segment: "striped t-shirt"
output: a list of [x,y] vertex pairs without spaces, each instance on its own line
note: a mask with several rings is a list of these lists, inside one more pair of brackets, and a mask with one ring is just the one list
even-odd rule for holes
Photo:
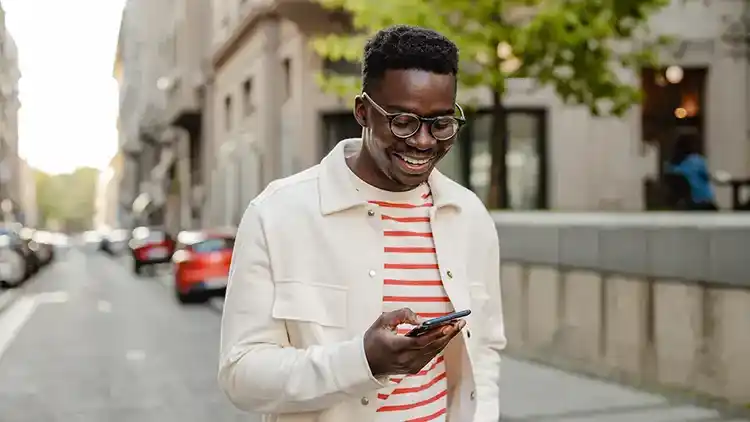
[[[429,217],[429,211],[432,206],[432,197],[427,183],[420,185],[417,189],[406,192],[388,192],[377,189],[356,178],[357,189],[365,195],[369,203],[378,206],[380,210],[384,237],[383,302],[383,311],[388,312],[407,307],[422,317],[431,318],[444,315],[454,311],[442,283],[437,261]],[[377,422],[412,422],[445,421],[447,414],[447,378],[444,358],[442,352],[417,374],[390,377],[390,385],[378,392]],[[412,326],[400,326],[397,333],[404,335]]]

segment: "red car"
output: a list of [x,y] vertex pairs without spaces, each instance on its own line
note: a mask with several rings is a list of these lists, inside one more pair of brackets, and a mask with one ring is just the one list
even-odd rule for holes
[[149,267],[153,268],[154,265],[169,263],[175,250],[175,241],[163,229],[144,227],[138,227],[132,231],[132,238],[129,243],[133,259],[134,271],[137,274],[141,274],[144,267]]
[[222,233],[184,232],[178,236],[178,249],[173,256],[174,268],[174,288],[177,299],[182,303],[206,302],[211,296],[225,293],[235,239],[233,234]]

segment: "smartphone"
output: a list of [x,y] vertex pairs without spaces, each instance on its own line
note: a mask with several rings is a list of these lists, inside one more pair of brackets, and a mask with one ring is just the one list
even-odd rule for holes
[[414,328],[405,335],[408,337],[418,337],[425,334],[430,331],[445,325],[455,320],[468,316],[472,312],[469,310],[464,310],[428,320],[424,322],[419,326]]

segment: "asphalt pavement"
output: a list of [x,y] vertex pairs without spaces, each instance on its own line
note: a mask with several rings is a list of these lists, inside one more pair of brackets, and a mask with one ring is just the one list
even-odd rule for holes
[[[216,376],[221,302],[195,306],[179,306],[168,287],[169,274],[136,278],[126,260],[110,258],[99,253],[74,250],[45,270],[24,288],[0,295],[0,379],[0,422],[258,422],[259,418],[235,410],[218,390]],[[664,397],[567,373],[536,364],[505,358],[501,391],[502,421],[627,422],[750,421],[723,417],[715,410],[671,401]]]

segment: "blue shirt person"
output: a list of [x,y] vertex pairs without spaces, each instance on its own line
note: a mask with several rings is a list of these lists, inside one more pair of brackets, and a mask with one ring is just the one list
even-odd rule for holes
[[711,177],[704,157],[696,153],[692,153],[677,164],[667,163],[667,172],[681,175],[685,177],[690,187],[691,201],[695,203],[714,203],[714,191],[711,182]]

